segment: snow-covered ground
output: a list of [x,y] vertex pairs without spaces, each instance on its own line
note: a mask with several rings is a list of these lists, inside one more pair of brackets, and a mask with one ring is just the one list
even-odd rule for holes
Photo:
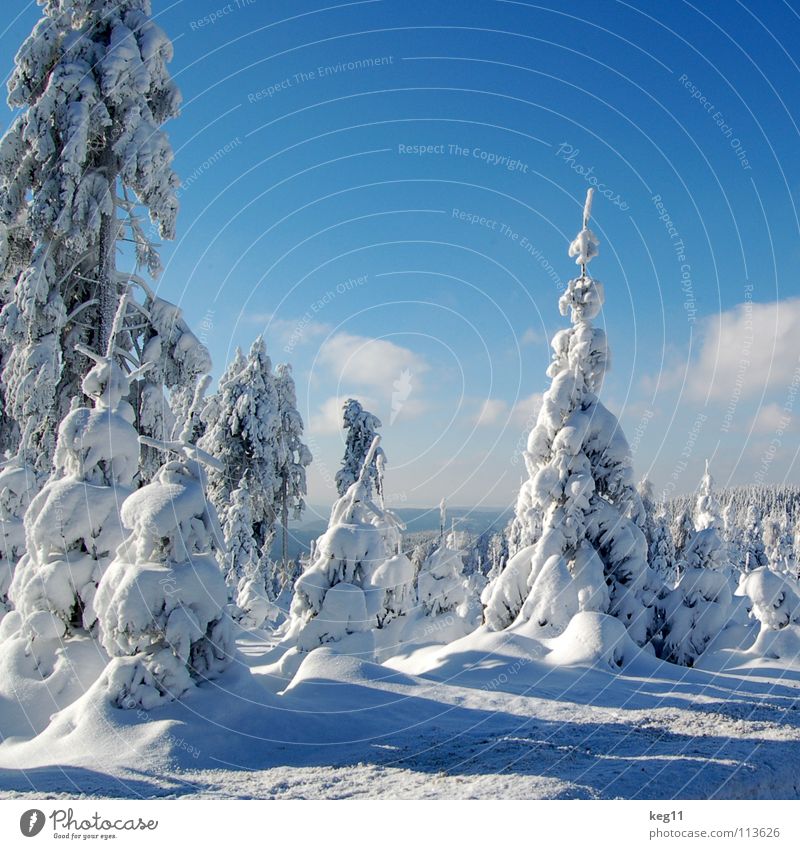
[[[733,651],[715,653],[705,661],[717,670],[680,668],[626,648],[615,659],[598,654],[591,619],[555,640],[537,641],[518,634],[478,631],[445,647],[427,645],[378,665],[322,647],[308,654],[290,683],[274,675],[272,639],[266,633],[241,635],[239,661],[221,677],[194,690],[184,700],[150,711],[123,711],[110,705],[101,677],[87,693],[56,714],[37,737],[23,736],[24,717],[17,716],[15,734],[0,745],[0,788],[3,796],[357,798],[797,798],[800,794],[800,671]],[[0,703],[4,717],[15,695],[7,692],[6,676]]]

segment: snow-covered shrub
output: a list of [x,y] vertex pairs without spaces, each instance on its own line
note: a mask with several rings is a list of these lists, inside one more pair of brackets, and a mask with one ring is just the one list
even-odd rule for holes
[[571,617],[568,625],[561,634],[550,642],[550,652],[547,656],[547,662],[554,665],[563,666],[590,665],[616,672],[642,651],[633,641],[628,632],[619,620],[606,614],[582,610]]
[[123,298],[107,353],[103,357],[81,347],[81,352],[95,362],[82,381],[82,392],[93,401],[93,407],[75,407],[65,418],[59,428],[52,477],[32,501],[25,515],[26,553],[17,566],[10,592],[14,605],[21,614],[27,636],[41,636],[47,616],[56,617],[48,627],[55,632],[93,627],[97,618],[94,605],[96,588],[124,535],[119,516],[120,505],[130,493],[138,470],[139,444],[133,424],[133,410],[126,400],[132,380],[139,373],[125,374],[113,352],[115,335],[126,306]]
[[494,630],[530,622],[550,632],[567,625],[569,616],[582,609],[610,613],[622,621],[635,641],[644,644],[656,629],[654,602],[661,584],[647,563],[647,545],[643,532],[632,517],[642,515],[641,501],[634,485],[629,450],[619,423],[597,397],[609,359],[605,333],[591,324],[603,306],[603,285],[586,274],[586,264],[597,252],[597,240],[588,228],[591,200],[590,189],[584,214],[584,227],[570,249],[581,265],[581,276],[570,281],[559,302],[561,314],[571,313],[572,327],[558,332],[552,340],[553,358],[547,374],[553,379],[524,453],[529,478],[521,487],[511,536],[528,545],[513,556],[502,573],[484,593],[486,623]]
[[240,612],[239,624],[245,629],[249,630],[263,628],[266,624],[275,625],[284,613],[270,597],[264,582],[264,576],[259,570],[253,574],[242,578],[238,586],[236,605]]
[[752,616],[761,623],[760,631],[755,643],[750,650],[754,654],[761,657],[791,661],[795,663],[800,659],[800,589],[796,581],[763,567],[745,574],[740,589],[752,602]]
[[217,515],[206,497],[204,465],[214,465],[214,460],[191,444],[175,442],[156,446],[174,453],[177,457],[164,463],[151,482],[128,497],[122,506],[121,519],[130,532],[104,575],[97,592],[96,603],[102,644],[112,658],[108,677],[111,697],[119,707],[150,707],[181,696],[198,681],[216,676],[227,666],[233,650],[231,623],[227,610],[227,590],[214,553],[223,545]]
[[800,625],[800,585],[767,568],[762,567],[749,573],[744,576],[740,589],[752,601],[752,615],[765,627],[775,630],[779,630],[790,625]]

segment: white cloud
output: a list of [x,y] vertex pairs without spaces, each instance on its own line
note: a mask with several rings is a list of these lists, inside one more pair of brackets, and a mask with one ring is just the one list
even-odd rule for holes
[[474,419],[475,425],[480,426],[492,425],[496,423],[508,414],[508,404],[504,401],[500,399],[486,399],[482,405]]
[[419,375],[429,370],[429,366],[423,357],[408,349],[386,340],[354,335],[344,332],[339,332],[324,341],[320,349],[319,362],[331,371],[340,384],[352,384],[383,389],[390,396],[395,381],[406,371],[410,374],[415,390],[419,388]]
[[765,405],[758,410],[754,418],[752,427],[754,432],[761,434],[776,434],[780,432],[792,431],[796,430],[796,426],[793,420],[792,412],[785,409],[778,403],[771,403]]
[[331,332],[333,326],[312,319],[309,313],[303,316],[291,318],[280,318],[271,313],[254,313],[247,316],[248,323],[261,325],[270,351],[275,350],[278,345],[289,354],[293,349],[323,336]]
[[531,345],[537,345],[544,341],[543,335],[532,328],[527,328],[520,338],[520,343],[522,346]]
[[693,398],[705,398],[707,394],[713,399],[729,402],[739,397],[760,396],[764,390],[789,387],[800,357],[800,298],[796,297],[764,304],[744,303],[705,321],[700,349],[697,358],[690,368],[688,378],[688,391]]
[[543,397],[542,393],[535,393],[521,399],[515,404],[512,415],[514,423],[518,426],[532,428],[536,421],[540,409],[541,409]]
[[519,428],[532,428],[535,423],[542,401],[542,393],[536,393],[520,399],[512,406],[502,399],[485,399],[474,419],[474,423],[478,426],[488,426],[497,424],[502,422],[504,426],[509,423]]

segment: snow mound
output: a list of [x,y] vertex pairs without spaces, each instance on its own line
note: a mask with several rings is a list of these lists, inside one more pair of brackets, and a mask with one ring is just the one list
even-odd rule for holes
[[796,666],[800,660],[800,626],[792,625],[776,630],[763,625],[754,644],[749,653],[765,658],[784,661]]
[[626,666],[634,656],[640,654],[641,650],[630,637],[626,628],[617,618],[597,612],[582,611],[574,615],[564,633],[550,641],[551,651],[546,659],[548,663],[559,666],[585,665],[606,667],[615,672]]

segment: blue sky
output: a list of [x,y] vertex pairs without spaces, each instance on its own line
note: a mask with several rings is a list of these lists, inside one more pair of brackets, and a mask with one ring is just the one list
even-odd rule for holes
[[[218,373],[234,349],[264,332],[273,360],[294,363],[301,409],[316,460],[310,475],[310,501],[328,503],[342,446],[337,409],[346,397],[359,397],[383,419],[389,499],[397,506],[431,505],[445,495],[453,504],[497,506],[512,503],[524,468],[518,455],[546,380],[550,336],[566,322],[558,313],[557,293],[576,268],[566,254],[590,180],[600,183],[593,212],[602,250],[591,271],[606,284],[605,325],[613,356],[602,399],[620,417],[634,451],[637,476],[650,475],[659,494],[693,491],[708,455],[719,483],[798,482],[795,396],[800,384],[800,286],[798,282],[798,64],[792,52],[800,34],[797,3],[494,2],[310,1],[157,2],[153,13],[176,45],[172,71],[185,97],[182,116],[168,125],[183,186],[177,241],[165,246],[161,294],[181,304],[191,324],[209,344]],[[7,75],[17,47],[40,14],[35,3],[6,0],[0,55]]]

